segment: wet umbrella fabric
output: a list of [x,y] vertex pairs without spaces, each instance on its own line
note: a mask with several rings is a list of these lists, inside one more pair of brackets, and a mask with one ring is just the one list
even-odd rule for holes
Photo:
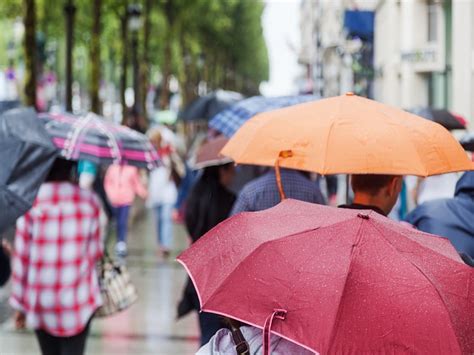
[[48,134],[42,124],[38,121],[36,111],[24,108],[7,111],[0,118],[0,159],[2,166],[0,170],[0,222],[0,234],[15,223],[16,219],[28,211],[31,207],[40,186],[47,175],[51,166],[58,155],[58,151],[51,141]]
[[132,165],[142,168],[152,169],[158,165],[160,160],[157,151],[145,135],[127,127],[109,122],[92,113],[79,117],[65,113],[59,114],[45,113],[39,115],[54,143],[60,150],[61,156],[69,160],[87,160],[97,164],[123,164]]
[[467,124],[466,119],[459,115],[443,109],[421,108],[416,108],[408,111],[415,114],[433,121],[440,124],[444,127],[449,130],[461,129],[465,129]]
[[260,212],[239,214],[225,221],[210,231],[177,258],[189,273],[198,291],[202,310],[227,316],[272,332],[321,354],[362,353],[395,353],[401,351],[413,353],[448,354],[466,354],[474,352],[474,324],[471,311],[474,306],[474,270],[463,263],[447,239],[432,236],[404,226],[371,211],[338,209],[292,200],[285,200],[276,207]]
[[223,134],[228,137],[232,137],[243,124],[249,119],[257,114],[310,101],[318,100],[318,97],[311,95],[300,95],[298,96],[266,97],[262,96],[255,96],[241,101],[214,116],[209,123],[209,127]]
[[324,175],[333,174],[385,174],[427,176],[451,172],[473,170],[474,164],[470,162],[465,152],[449,131],[438,124],[394,107],[347,93],[349,94],[301,104],[260,114],[248,120],[230,140],[221,153],[231,158],[238,164],[247,164],[273,166],[281,158],[280,167],[316,172]]
[[460,143],[463,148],[468,151],[473,152],[474,152],[474,132],[470,132],[461,138]]
[[208,120],[218,113],[245,98],[239,93],[231,91],[217,90],[207,95],[197,98],[186,107],[178,116],[185,121],[201,120],[203,119]]

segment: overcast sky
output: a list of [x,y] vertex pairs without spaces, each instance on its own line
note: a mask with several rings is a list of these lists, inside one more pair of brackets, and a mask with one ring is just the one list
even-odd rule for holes
[[300,46],[299,27],[299,0],[265,0],[266,4],[262,20],[263,28],[268,50],[270,67],[270,78],[269,82],[263,83],[261,87],[262,94],[269,96],[275,96],[295,94],[298,92],[294,82],[300,71],[297,61],[297,52]]

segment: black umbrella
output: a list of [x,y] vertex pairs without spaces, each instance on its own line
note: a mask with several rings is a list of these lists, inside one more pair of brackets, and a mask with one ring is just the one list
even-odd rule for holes
[[192,102],[180,113],[179,118],[188,121],[203,119],[208,120],[221,111],[231,106],[244,98],[240,93],[230,91],[218,90],[196,99]]
[[22,108],[8,111],[0,116],[0,161],[2,165],[0,172],[0,233],[15,223],[16,219],[22,215],[30,209],[38,191],[58,153],[43,125],[33,109]]
[[449,130],[462,129],[466,129],[466,120],[461,116],[444,109],[420,108],[416,108],[408,111],[418,115],[431,120],[440,124]]
[[461,138],[460,142],[464,149],[468,151],[474,152],[474,132],[470,132]]

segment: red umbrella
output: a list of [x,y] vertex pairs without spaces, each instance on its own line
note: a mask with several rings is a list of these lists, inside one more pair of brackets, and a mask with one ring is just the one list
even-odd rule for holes
[[272,332],[320,354],[361,353],[398,353],[469,354],[474,352],[474,270],[463,263],[447,239],[432,236],[407,227],[370,211],[336,209],[292,200],[286,200],[274,208],[256,213],[243,213],[221,223],[178,257],[192,278],[200,299],[202,310],[227,316]]

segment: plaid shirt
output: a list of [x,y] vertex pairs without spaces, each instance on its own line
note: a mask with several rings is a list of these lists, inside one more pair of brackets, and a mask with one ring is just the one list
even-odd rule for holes
[[[276,180],[276,176],[273,169],[262,176],[246,184],[241,191],[232,209],[231,215],[246,211],[261,211],[272,207],[276,205],[281,201]],[[312,203],[325,204],[324,198],[319,188],[317,183],[312,181],[306,177],[300,172],[296,170],[286,169],[281,169],[281,177],[283,189],[287,198],[295,199]]]
[[13,307],[26,314],[26,322],[29,327],[36,329],[42,329],[55,336],[66,337],[78,334],[83,330],[93,313],[102,303],[96,270],[96,264],[103,252],[100,229],[100,204],[93,193],[66,182],[43,183],[31,210],[17,221],[13,262],[13,272],[12,295],[9,301]]

